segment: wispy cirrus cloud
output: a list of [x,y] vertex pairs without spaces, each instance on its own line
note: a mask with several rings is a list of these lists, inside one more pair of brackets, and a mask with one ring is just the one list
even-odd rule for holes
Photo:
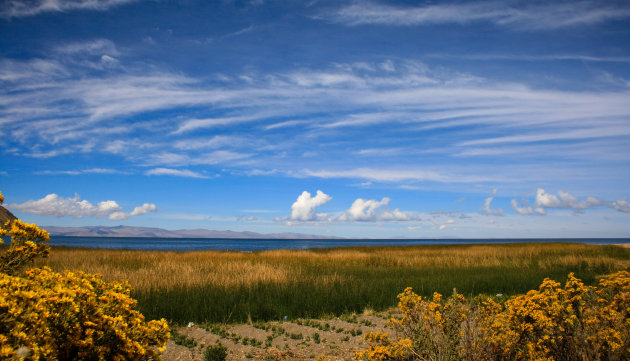
[[245,138],[241,137],[227,136],[218,135],[209,138],[191,139],[182,140],[175,142],[173,146],[177,149],[188,150],[194,150],[210,148],[220,148],[225,146],[239,144],[245,142]]
[[159,168],[149,169],[145,174],[147,175],[156,176],[172,176],[192,178],[200,178],[204,179],[209,177],[203,174],[186,169]]
[[554,140],[585,140],[601,138],[626,136],[630,135],[630,129],[623,126],[604,126],[597,129],[590,128],[572,130],[559,133],[549,133],[524,135],[506,136],[492,138],[473,140],[460,143],[461,146],[482,145],[508,143],[517,143],[540,142]]
[[306,176],[320,178],[354,178],[365,179],[382,182],[422,181],[453,183],[486,182],[492,179],[481,176],[457,174],[451,174],[444,172],[428,170],[372,168],[354,168],[356,169],[334,170],[304,170],[296,175],[301,176]]
[[[248,72],[246,81],[235,76],[219,81],[198,79],[134,63],[115,68],[102,69],[78,66],[61,56],[83,49],[96,57],[103,52],[124,53],[106,38],[60,46],[51,58],[23,61],[12,59],[0,60],[0,78],[4,81],[0,99],[0,124],[8,142],[0,147],[16,155],[40,158],[51,158],[73,153],[92,154],[96,153],[117,154],[133,164],[158,168],[179,169],[192,166],[208,167],[223,166],[257,171],[258,175],[271,174],[323,178],[356,178],[379,182],[488,183],[512,178],[517,181],[532,175],[514,166],[514,172],[498,177],[470,168],[440,166],[457,157],[501,157],[507,154],[530,154],[544,144],[548,154],[569,154],[557,151],[572,146],[571,159],[577,161],[627,154],[627,142],[621,141],[630,134],[630,126],[625,120],[630,111],[627,90],[601,91],[580,91],[535,89],[523,84],[493,82],[470,74],[444,70],[437,71],[419,62],[399,60],[368,63],[332,64],[328,67],[292,69],[264,73]],[[606,147],[587,147],[591,154],[581,155],[575,148],[586,141],[611,143]],[[329,157],[318,157],[324,148]]]
[[53,47],[53,52],[64,56],[68,55],[75,56],[79,55],[82,56],[90,55],[99,57],[103,55],[115,56],[119,56],[120,52],[114,42],[105,38],[98,38],[86,41],[62,43]]
[[50,170],[42,171],[37,171],[33,174],[42,175],[71,175],[94,174],[129,174],[129,173],[119,170],[108,168],[88,168],[90,169],[74,170],[60,170],[54,171]]
[[212,152],[187,154],[188,153],[181,153],[165,152],[149,156],[147,160],[147,165],[172,165],[176,166],[199,165],[212,165],[244,160],[252,155],[225,150],[217,150]]
[[595,24],[611,20],[625,19],[630,17],[630,7],[619,7],[614,4],[592,1],[535,3],[529,2],[514,2],[486,1],[484,2],[427,5],[419,6],[396,6],[384,5],[373,2],[359,2],[341,8],[331,13],[322,16],[322,18],[351,26],[370,24],[401,26],[411,26],[441,24],[465,24],[475,22],[489,22],[498,26],[522,30],[532,30],[553,29],[574,26]]
[[560,60],[561,61],[597,62],[610,63],[625,63],[630,62],[630,57],[626,56],[599,56],[580,54],[560,54],[540,55],[518,54],[501,54],[497,53],[491,54],[436,54],[427,55],[431,58],[452,59],[460,59],[484,61],[492,60],[507,61],[520,61],[529,62],[536,61],[551,62]]
[[0,9],[0,16],[9,18],[14,17],[21,17],[34,16],[41,13],[56,12],[64,12],[80,10],[103,11],[128,3],[139,1],[140,0],[12,0],[4,2]]

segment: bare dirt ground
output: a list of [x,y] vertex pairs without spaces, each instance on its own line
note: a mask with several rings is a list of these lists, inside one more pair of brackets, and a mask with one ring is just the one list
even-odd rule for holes
[[365,349],[367,344],[362,337],[369,331],[392,331],[386,327],[387,320],[393,316],[390,312],[375,313],[367,312],[361,314],[345,315],[341,317],[328,319],[299,319],[292,321],[278,321],[231,325],[213,324],[198,325],[192,324],[181,327],[172,327],[175,331],[162,355],[164,361],[181,361],[204,360],[203,353],[206,347],[219,342],[228,349],[227,360],[263,360],[267,361],[294,360],[314,360],[323,355],[335,360],[352,360],[356,351]]

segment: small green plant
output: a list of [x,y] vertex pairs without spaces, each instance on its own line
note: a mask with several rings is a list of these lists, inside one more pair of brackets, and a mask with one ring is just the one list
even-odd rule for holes
[[375,324],[369,320],[363,319],[365,320],[361,320],[360,323],[363,324],[368,327],[373,326],[375,326]]
[[282,335],[285,333],[285,329],[283,327],[277,326],[272,326],[272,333],[277,336]]
[[210,329],[210,332],[219,336],[223,338],[227,338],[228,336],[227,332],[224,328],[217,325],[213,325]]
[[266,331],[270,329],[271,327],[268,323],[259,321],[253,323],[253,327]]
[[175,344],[189,348],[192,348],[197,346],[197,342],[193,339],[179,333],[174,330],[171,333],[171,338]]
[[321,342],[320,337],[320,335],[316,332],[312,334],[313,341],[317,344],[319,344]]
[[204,352],[204,361],[225,361],[227,357],[227,348],[220,343],[218,343],[215,345],[208,346]]
[[265,347],[268,348],[272,346],[272,343],[274,339],[274,336],[270,335],[268,336],[267,337],[267,338],[265,342]]

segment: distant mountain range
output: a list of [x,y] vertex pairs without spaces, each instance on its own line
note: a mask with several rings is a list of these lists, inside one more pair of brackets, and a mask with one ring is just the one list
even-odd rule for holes
[[180,230],[169,230],[158,228],[123,226],[116,226],[112,227],[102,226],[70,227],[63,227],[49,226],[40,228],[46,229],[53,236],[101,237],[137,237],[160,238],[241,238],[264,239],[339,239],[342,237],[313,235],[294,233],[280,233],[264,234],[253,232],[248,232],[222,231],[202,229]]

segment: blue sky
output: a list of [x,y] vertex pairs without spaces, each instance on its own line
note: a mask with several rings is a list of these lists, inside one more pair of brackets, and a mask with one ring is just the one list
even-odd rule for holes
[[501,237],[629,237],[630,223],[630,5],[624,1],[310,1],[11,0],[0,4],[0,187],[6,198],[5,205],[23,220],[54,226],[125,225],[181,229],[200,228],[268,233],[287,232],[372,238]]

